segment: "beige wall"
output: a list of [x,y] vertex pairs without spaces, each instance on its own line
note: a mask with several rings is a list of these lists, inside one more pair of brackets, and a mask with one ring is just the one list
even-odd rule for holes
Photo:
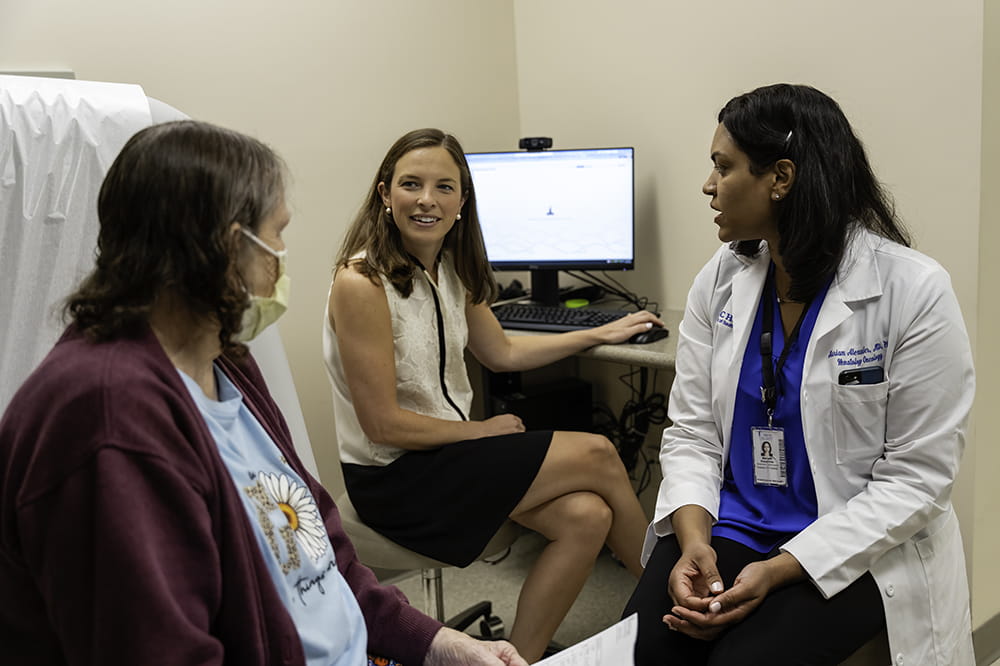
[[290,249],[289,270],[293,280],[292,305],[280,325],[321,475],[329,484],[339,477],[328,382],[321,358],[320,328],[332,257],[351,217],[357,210],[386,149],[401,134],[417,127],[440,126],[479,150],[516,146],[518,131],[512,7],[509,2],[468,3],[463,0],[423,0],[414,4],[383,0],[305,0],[291,4],[259,1],[138,3],[127,0],[34,0],[30,3],[0,1],[0,70],[74,70],[78,78],[142,84],[146,93],[198,118],[249,132],[273,145],[289,163],[293,178],[293,220],[286,237]]
[[515,8],[522,133],[552,136],[557,147],[630,144],[636,146],[639,251],[634,282],[674,307],[682,307],[692,276],[718,244],[707,199],[699,190],[710,169],[708,150],[718,110],[731,96],[764,84],[783,81],[813,84],[838,99],[868,148],[876,171],[896,195],[899,211],[916,235],[918,244],[950,269],[966,315],[975,321],[979,182],[968,174],[978,168],[981,72],[981,0],[963,0],[947,3],[878,2],[803,3],[795,0],[773,1],[764,6],[735,0],[701,4],[630,0],[615,2],[567,0],[516,0]]
[[[732,95],[774,81],[808,82],[837,97],[868,147],[876,169],[893,192],[919,246],[950,269],[972,337],[990,340],[1000,321],[996,300],[988,289],[1000,276],[989,252],[1000,242],[1000,201],[983,185],[1000,177],[997,85],[983,85],[983,0],[917,3],[900,0],[818,3],[778,0],[765,4],[726,0],[708,4],[630,0],[424,0],[416,4],[382,0],[306,0],[296,3],[178,1],[161,5],[117,0],[0,1],[0,70],[74,70],[79,78],[140,83],[148,93],[196,117],[255,134],[275,146],[292,166],[295,221],[288,234],[294,290],[292,308],[280,324],[322,477],[329,483],[337,476],[327,382],[320,358],[320,322],[332,254],[385,149],[398,135],[416,126],[437,125],[458,134],[469,150],[511,149],[521,135],[552,135],[558,148],[633,144],[637,150],[638,270],[623,279],[668,307],[681,308],[691,278],[716,245],[710,212],[700,187],[709,170],[708,145],[718,108]],[[956,497],[972,565],[974,622],[978,625],[1000,610],[996,477],[1000,453],[988,445],[1000,426],[994,405],[998,396],[997,352],[978,348],[979,393],[978,440],[973,434]],[[986,44],[994,80],[1000,31],[995,3],[987,1]],[[988,122],[979,133],[983,109]]]

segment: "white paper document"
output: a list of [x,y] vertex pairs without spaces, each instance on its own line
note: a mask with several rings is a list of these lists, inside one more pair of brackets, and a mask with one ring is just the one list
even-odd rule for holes
[[634,613],[616,624],[591,637],[536,663],[536,666],[634,666],[634,648],[637,632],[637,617]]

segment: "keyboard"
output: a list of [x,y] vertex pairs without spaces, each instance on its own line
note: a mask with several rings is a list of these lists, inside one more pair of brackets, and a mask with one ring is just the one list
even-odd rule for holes
[[561,332],[598,327],[627,315],[630,311],[618,310],[608,310],[592,308],[567,308],[563,306],[551,306],[535,304],[519,304],[509,303],[493,307],[493,311],[503,328],[514,329]]

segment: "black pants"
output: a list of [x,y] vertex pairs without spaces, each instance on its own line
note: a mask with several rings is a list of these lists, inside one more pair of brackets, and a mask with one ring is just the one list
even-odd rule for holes
[[[832,598],[827,600],[810,581],[804,581],[775,590],[744,620],[728,629],[713,641],[703,641],[668,629],[661,619],[673,606],[668,590],[669,574],[681,555],[676,537],[672,535],[659,539],[623,615],[638,612],[638,635],[635,654],[635,666],[721,666],[836,665],[885,628],[884,611],[877,584],[868,572]],[[730,539],[712,538],[712,546],[716,551],[719,570],[727,590],[741,570],[750,562],[764,560],[779,554],[777,549],[764,555]]]

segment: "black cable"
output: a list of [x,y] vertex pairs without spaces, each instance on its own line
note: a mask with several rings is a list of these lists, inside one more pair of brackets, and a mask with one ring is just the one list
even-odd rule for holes
[[619,291],[627,294],[631,297],[630,300],[638,300],[639,298],[636,294],[627,288],[613,276],[609,276],[606,272],[602,272],[602,278],[616,285]]
[[655,370],[651,382],[648,369],[643,367],[638,368],[630,366],[629,371],[619,376],[618,380],[628,388],[630,395],[617,416],[606,404],[595,403],[593,407],[594,431],[607,437],[615,446],[631,478],[637,481],[636,493],[640,494],[648,487],[652,477],[651,467],[657,461],[648,455],[643,446],[651,426],[664,423],[667,419],[666,396],[655,390],[659,372]]
[[566,270],[565,273],[569,276],[594,286],[598,286],[607,291],[618,291],[614,286],[589,272],[590,271],[578,271]]
[[636,494],[641,495],[648,487],[652,479],[652,466],[656,461],[655,459],[651,459],[644,449],[640,449],[640,454],[642,458],[642,470],[636,485]]
[[567,269],[566,274],[587,284],[599,287],[604,290],[607,294],[620,298],[634,305],[637,299],[634,294],[625,289],[619,284],[613,284],[605,278],[599,277],[587,271],[568,271]]
[[658,312],[659,303],[649,301],[648,297],[638,295],[627,288],[604,271],[600,277],[588,271],[572,271],[566,270],[566,274],[589,285],[598,287],[604,290],[608,296],[622,300],[638,310],[644,309]]

